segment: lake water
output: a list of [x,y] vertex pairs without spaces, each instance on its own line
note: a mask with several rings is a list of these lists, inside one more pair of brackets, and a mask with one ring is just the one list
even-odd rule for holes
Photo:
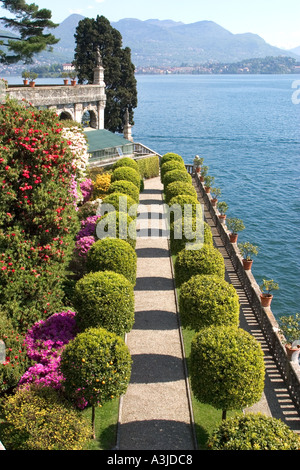
[[[273,279],[279,283],[280,290],[274,292],[272,310],[275,316],[300,312],[300,245],[299,226],[300,204],[300,104],[294,104],[292,98],[295,91],[292,87],[294,82],[300,80],[300,75],[259,75],[255,76],[223,75],[208,76],[204,75],[138,75],[138,107],[135,111],[134,141],[140,142],[161,154],[175,152],[183,156],[186,163],[192,163],[196,154],[203,157],[211,175],[215,177],[215,185],[222,189],[221,199],[229,204],[228,217],[237,217],[243,220],[246,229],[239,234],[239,241],[249,241],[260,248],[259,255],[255,257],[252,271],[258,283],[264,279]],[[61,79],[38,79],[38,83],[61,83]],[[11,76],[9,83],[22,83],[20,79]]]
[[253,273],[259,285],[263,278],[278,281],[280,290],[274,292],[272,310],[275,316],[300,312],[299,222],[300,204],[299,182],[300,178],[300,104],[293,104],[293,82],[300,79],[300,75],[257,75],[253,76],[227,75],[206,76],[182,75],[143,76],[138,75],[138,107],[135,112],[134,140],[142,143],[161,154],[174,151],[182,156],[186,163],[192,163],[195,154],[202,156],[209,169],[208,174],[215,176],[215,185],[222,189],[222,199],[229,205],[228,216],[242,219],[246,228],[239,235],[239,241],[248,241],[259,246],[260,252],[254,259]]

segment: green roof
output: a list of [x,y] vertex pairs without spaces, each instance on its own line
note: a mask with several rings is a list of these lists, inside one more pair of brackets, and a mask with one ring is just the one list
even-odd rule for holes
[[107,130],[103,129],[104,130],[93,130],[85,131],[88,141],[88,151],[91,153],[109,148],[113,148],[122,147],[126,145],[132,145],[132,142],[122,137],[121,135],[115,134]]

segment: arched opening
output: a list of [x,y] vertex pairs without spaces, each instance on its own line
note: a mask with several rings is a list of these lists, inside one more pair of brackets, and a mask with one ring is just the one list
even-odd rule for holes
[[59,117],[60,120],[73,120],[73,118],[71,114],[72,113],[70,113],[66,111],[62,111],[62,112]]
[[83,113],[81,124],[82,122],[83,127],[90,127],[96,129],[97,129],[97,117],[94,111],[92,110],[88,110]]

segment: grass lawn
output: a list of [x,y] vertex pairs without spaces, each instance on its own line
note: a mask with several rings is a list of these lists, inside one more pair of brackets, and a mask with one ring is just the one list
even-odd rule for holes
[[[97,407],[95,411],[95,419],[96,439],[91,439],[86,446],[86,450],[109,450],[115,447],[116,443],[117,435],[118,413],[119,409],[119,399],[115,399],[109,402],[108,402],[101,408]],[[83,411],[83,413],[91,424],[92,409],[89,408]]]

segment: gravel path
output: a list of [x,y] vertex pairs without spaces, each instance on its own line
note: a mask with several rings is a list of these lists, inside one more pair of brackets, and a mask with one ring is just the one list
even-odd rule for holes
[[[141,212],[138,222],[139,234],[137,240],[136,251],[138,256],[137,271],[137,283],[135,289],[135,304],[136,320],[133,329],[127,336],[127,342],[133,361],[131,382],[125,395],[121,401],[118,449],[123,450],[194,450],[194,438],[184,360],[183,355],[172,272],[167,238],[162,235],[165,228],[163,217],[162,186],[159,177],[145,181],[145,189],[140,198]],[[152,221],[148,216],[151,211]],[[152,229],[151,237],[148,230]]]

